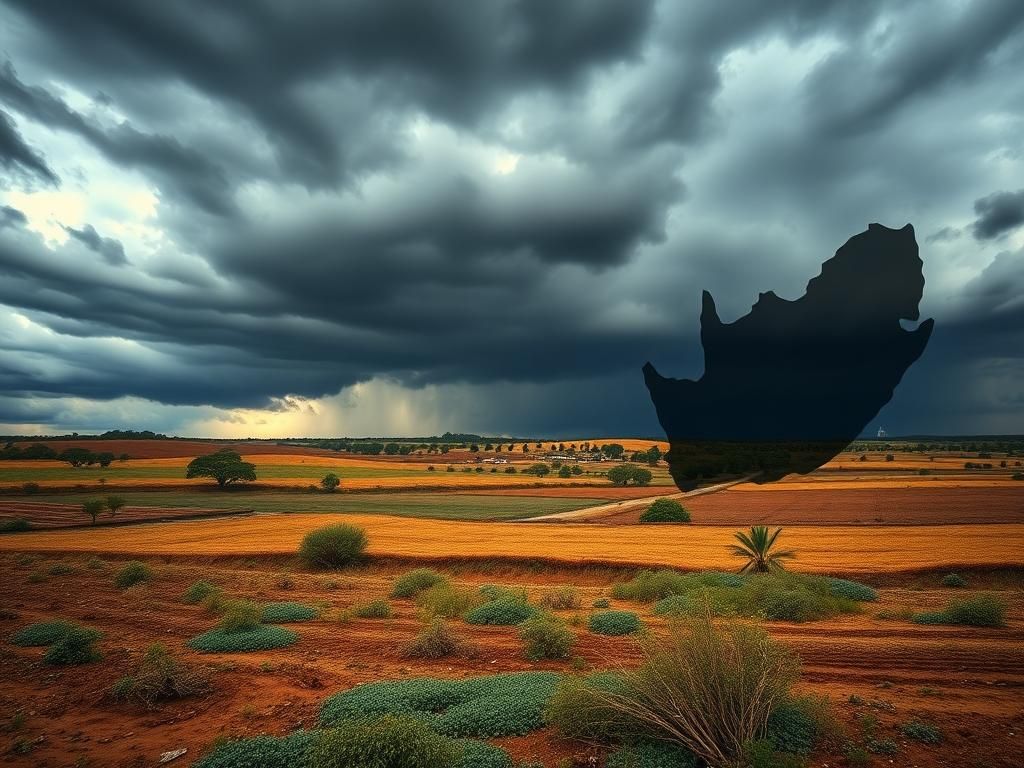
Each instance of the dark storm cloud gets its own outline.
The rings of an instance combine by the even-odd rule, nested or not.
[[[974,237],[979,240],[986,240],[999,237],[1024,224],[1024,189],[1013,192],[998,192],[975,201],[974,206],[975,213],[979,215],[972,227]]]
[[[56,174],[51,170],[42,156],[31,148],[22,138],[12,120],[6,113],[0,110],[0,164],[9,173],[22,172],[39,178],[48,184],[56,186],[60,183]]]
[[[74,238],[85,245],[91,250],[101,255],[110,265],[117,266],[127,264],[127,259],[122,244],[116,239],[102,237],[92,226],[87,224],[81,229],[64,226],[65,231]]]

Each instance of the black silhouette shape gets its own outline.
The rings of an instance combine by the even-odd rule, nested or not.
[[[663,378],[649,362],[643,368],[646,383],[671,448],[666,457],[676,484],[685,491],[701,483],[753,474],[755,483],[771,482],[791,473],[805,474],[826,463],[857,437],[892,396],[907,368],[921,356],[934,326],[933,319],[925,320],[915,331],[902,328],[900,320],[917,321],[924,284],[922,264],[911,224],[896,230],[872,223],[867,230],[849,239],[809,282],[804,297],[788,302],[771,292],[762,293],[750,312],[729,325],[720,321],[711,295],[704,291],[700,333],[705,357],[705,373],[698,381]]]

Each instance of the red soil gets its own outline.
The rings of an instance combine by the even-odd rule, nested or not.
[[[84,514],[81,505],[46,502],[0,501],[0,522],[17,518],[27,519],[33,528],[40,529],[92,526],[91,518]],[[253,511],[248,509],[207,509],[191,507],[177,508],[127,506],[118,511],[115,517],[106,512],[100,515],[95,522],[95,526],[180,520],[216,516],[247,514]]]

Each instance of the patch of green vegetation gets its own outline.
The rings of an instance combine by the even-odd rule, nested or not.
[[[578,590],[575,587],[566,585],[558,587],[547,591],[541,596],[540,603],[543,606],[555,610],[566,610],[577,609],[581,607],[581,601]]]
[[[43,657],[44,663],[52,665],[78,665],[93,662],[102,658],[96,644],[102,635],[98,630],[74,625],[62,634],[49,648]]]
[[[520,636],[525,644],[525,653],[528,659],[535,661],[542,659],[567,659],[576,637],[561,620],[549,615],[539,614],[520,624]]]
[[[29,521],[23,518],[13,518],[0,521],[0,534],[7,533],[13,533],[29,531],[32,527]]]
[[[909,619],[915,624],[958,625],[978,627],[1004,627],[1007,607],[1005,601],[993,595],[982,594],[966,599],[949,602],[943,610],[914,613]]]
[[[878,600],[878,595],[877,591],[867,585],[850,580],[831,577],[826,577],[826,580],[835,596],[859,602],[873,602]]]
[[[678,595],[671,595],[655,602],[651,612],[656,615],[663,616],[683,615],[692,612],[694,605],[693,600],[687,595],[682,594]]]
[[[316,738],[316,733],[305,731],[298,731],[284,737],[276,737],[264,735],[226,742],[219,745],[210,753],[195,763],[194,768],[285,768],[308,768],[309,764],[307,757],[310,747]]]
[[[146,564],[139,561],[128,561],[119,571],[115,578],[115,585],[121,589],[126,589],[132,586],[152,580],[153,576],[153,572]]]
[[[48,569],[48,574],[52,576],[72,575],[75,571],[74,567],[66,563],[58,562],[51,565]]]
[[[186,589],[182,597],[182,602],[192,605],[199,604],[210,595],[221,591],[219,587],[207,581],[200,580],[195,582]]]
[[[489,738],[526,734],[543,726],[543,709],[558,683],[559,675],[548,672],[525,672],[455,680],[424,678],[368,683],[335,695],[326,700],[321,711],[321,721],[326,727],[375,715],[391,714],[415,716],[437,732],[446,736]]]
[[[908,738],[922,743],[933,744],[940,743],[943,739],[942,734],[939,728],[932,724],[915,720],[902,725],[900,728],[901,732]]]
[[[483,584],[478,589],[479,594],[487,601],[492,601],[502,599],[514,600],[522,602],[528,602],[526,590],[522,588],[515,588],[491,584]]]
[[[956,573],[949,573],[944,576],[941,581],[941,585],[945,587],[956,588],[962,588],[968,586],[968,581]]]
[[[610,601],[606,598],[600,598],[595,600],[591,607],[598,609],[604,609],[610,607]]]
[[[448,768],[460,760],[462,749],[459,744],[431,730],[427,724],[416,718],[405,715],[386,714],[378,718],[344,721],[322,732],[311,744],[308,759],[311,768],[374,768],[386,766],[390,768]]]
[[[188,641],[188,647],[201,652],[245,652],[281,648],[294,644],[298,638],[296,633],[283,627],[260,624],[253,628],[235,631],[230,631],[219,627],[199,635]]]
[[[614,598],[632,600],[640,602],[652,602],[673,595],[689,593],[703,587],[715,587],[738,588],[743,586],[749,578],[738,574],[710,571],[694,573],[685,573],[670,569],[644,570],[628,582],[620,582],[613,585],[611,594]]]
[[[606,768],[697,768],[698,763],[693,754],[681,747],[664,742],[645,740],[636,743],[620,747],[607,756],[607,760],[605,764]]]
[[[643,524],[682,523],[691,523],[691,515],[680,503],[672,499],[659,498],[639,516],[639,522]]]
[[[205,669],[193,669],[173,657],[165,646],[159,643],[155,643],[149,646],[136,671],[131,675],[122,678],[115,683],[111,690],[111,695],[114,699],[138,704],[151,708],[161,701],[178,699],[206,692],[211,688],[209,675]]]
[[[899,750],[898,744],[894,741],[889,739],[868,738],[865,742],[865,748],[869,753],[888,756],[892,756],[897,754]]]
[[[300,557],[311,568],[331,570],[343,568],[359,561],[363,556],[368,540],[364,529],[357,526],[342,523],[317,529],[310,532],[303,538],[299,551]]]
[[[449,583],[441,583],[429,588],[418,595],[416,599],[417,604],[427,616],[453,618],[461,616],[482,603],[484,599],[477,591],[455,586]]]
[[[390,605],[386,600],[378,599],[373,601],[355,606],[352,610],[352,614],[358,618],[371,619],[391,618],[392,614],[392,610]]]
[[[79,626],[72,622],[64,620],[53,620],[28,625],[14,634],[10,639],[13,644],[24,647],[34,647],[51,645],[61,638],[70,630]]]
[[[434,618],[418,635],[403,648],[403,655],[407,657],[436,659],[469,652],[471,648],[462,638],[453,631],[446,621],[440,618]]]
[[[825,732],[829,721],[827,703],[824,699],[806,696],[788,699],[772,710],[767,726],[766,738],[771,741],[776,751],[808,756]]]
[[[607,635],[625,635],[637,632],[641,627],[640,619],[636,613],[625,611],[616,611],[612,610],[593,614],[589,617],[588,628],[592,633]]]
[[[520,624],[536,615],[537,609],[522,600],[508,597],[503,597],[488,601],[467,612],[464,619],[470,624],[485,625],[512,626]]]
[[[391,592],[391,598],[413,598],[428,589],[448,582],[447,578],[433,569],[427,568],[418,568],[402,574],[397,578]]]
[[[318,612],[315,608],[301,603],[286,601],[265,604],[262,611],[261,619],[263,623],[273,624],[304,621],[316,618]]]

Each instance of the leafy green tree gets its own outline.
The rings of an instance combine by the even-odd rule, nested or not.
[[[329,473],[321,479],[320,484],[326,492],[333,493],[339,486],[341,482],[340,478],[335,473]]]
[[[648,450],[646,459],[648,464],[651,466],[656,466],[658,462],[662,457],[662,452],[656,444]]]
[[[567,479],[571,477],[572,473],[570,467],[567,465],[563,465],[558,469],[558,474],[560,478]]]
[[[186,478],[209,477],[215,480],[220,488],[224,488],[230,484],[242,481],[256,481],[255,466],[251,463],[243,461],[238,453],[228,448],[215,453],[197,457],[187,465]]]
[[[612,459],[616,459],[621,458],[625,450],[623,445],[616,443],[610,443],[602,446],[601,450],[603,454]]]
[[[88,463],[92,455],[89,450],[79,447],[71,447],[63,451],[59,456],[59,460],[69,463],[74,467],[78,467]]]
[[[102,452],[95,455],[95,460],[99,463],[101,467],[107,467],[115,460],[115,455],[111,452]]]
[[[105,502],[101,499],[89,499],[82,504],[82,512],[92,518],[92,524],[95,524],[99,515],[103,512],[106,507]]]
[[[126,501],[122,496],[112,495],[106,498],[105,503],[106,508],[108,509],[112,517],[116,516],[117,513],[126,506]]]
[[[783,561],[796,557],[796,550],[773,550],[777,539],[782,530],[781,526],[770,533],[767,526],[752,526],[749,532],[737,532],[734,537],[741,543],[730,546],[733,556],[745,558],[747,561],[740,570],[741,573],[753,572],[758,573],[767,573],[773,571],[785,570]]]
[[[649,485],[653,478],[652,473],[647,469],[640,467],[633,467],[631,473],[631,478],[635,485],[642,486]]]
[[[385,445],[383,451],[387,455],[394,455],[398,454],[400,450],[400,446],[396,443],[392,442]]]
[[[536,463],[523,470],[523,473],[531,474],[540,477],[547,475],[550,471],[549,465],[544,463]]]

